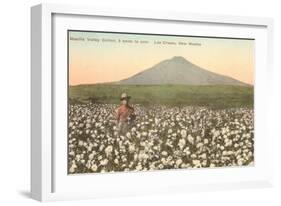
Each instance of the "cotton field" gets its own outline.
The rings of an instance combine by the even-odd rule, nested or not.
[[[68,170],[69,174],[82,173],[109,172],[128,171],[143,171],[164,169],[220,167],[252,165],[254,161],[254,118],[253,109],[246,108],[224,109],[218,110],[201,107],[194,107],[188,106],[184,107],[152,106],[132,105],[135,110],[136,118],[126,133],[119,134],[116,119],[116,110],[119,105],[109,104],[78,104],[69,106],[68,147]]]

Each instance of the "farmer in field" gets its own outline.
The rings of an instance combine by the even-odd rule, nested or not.
[[[134,108],[129,105],[129,101],[131,97],[126,94],[127,93],[122,93],[120,99],[121,103],[118,109],[117,110],[117,122],[119,133],[120,134],[125,134],[130,128],[132,126],[135,119]]]

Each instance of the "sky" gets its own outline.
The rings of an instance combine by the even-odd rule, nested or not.
[[[127,78],[139,72],[149,68],[164,60],[169,59],[175,56],[181,56],[196,65],[213,72],[231,77],[249,84],[253,84],[254,78],[254,40],[217,38],[178,36],[156,35],[133,34],[77,31],[69,31],[69,85],[103,83],[117,81]]]

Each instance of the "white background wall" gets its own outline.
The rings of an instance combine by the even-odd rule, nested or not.
[[[35,205],[39,203],[29,198],[30,164],[30,70],[30,6],[40,3],[40,1],[32,0],[2,0],[0,7],[0,92],[1,97],[0,104],[0,205]],[[281,205],[281,186],[280,182],[281,166],[281,156],[280,152],[281,148],[281,133],[278,128],[280,124],[281,87],[280,56],[281,48],[281,17],[279,1],[269,0],[257,0],[253,1],[249,0],[195,0],[191,1],[187,0],[134,0],[98,0],[59,0],[57,1],[48,1],[55,3],[66,3],[108,7],[115,8],[131,8],[143,10],[168,11],[173,11],[199,13],[236,15],[249,16],[264,16],[274,18],[275,22],[275,46],[274,50],[275,66],[275,106],[276,114],[272,119],[272,124],[276,124],[275,153],[275,187],[270,189],[257,189],[233,191],[224,191],[171,195],[162,195],[108,199],[90,200],[78,202],[61,202],[53,204],[66,205],[75,205],[79,204],[88,205],[97,205],[101,204],[106,205],[158,205],[229,205],[253,205],[257,204],[266,205]]]

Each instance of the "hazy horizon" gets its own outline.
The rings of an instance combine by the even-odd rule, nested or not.
[[[184,57],[188,61],[211,72],[227,76],[248,84],[253,85],[254,61],[254,40],[198,37],[166,36],[154,35],[132,34],[109,33],[97,32],[81,32],[71,31],[69,34],[69,85],[94,84],[116,82],[130,77],[136,74],[152,67],[162,61],[178,56]]]

